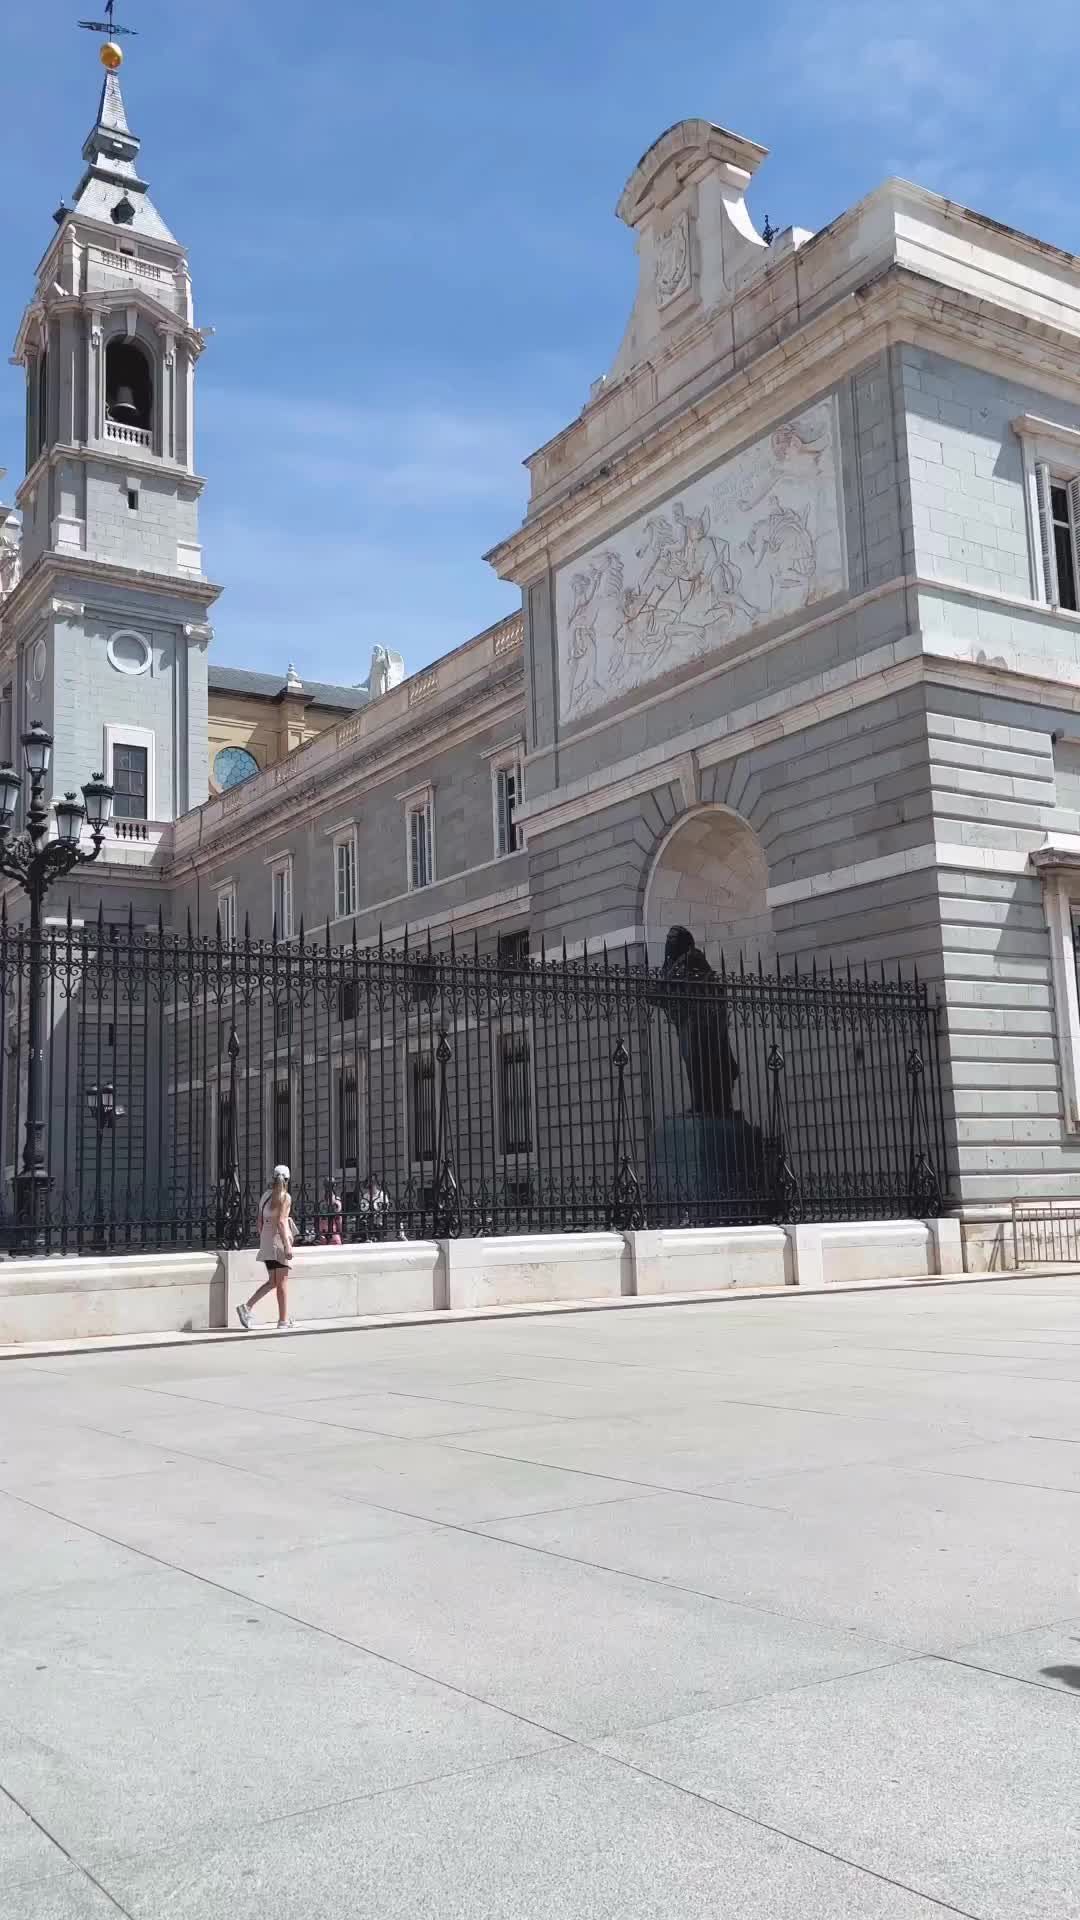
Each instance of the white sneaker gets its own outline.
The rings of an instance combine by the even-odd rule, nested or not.
[[[277,1331],[283,1331],[292,1330],[294,1326],[294,1321],[290,1318],[277,1323]]]
[[[242,1327],[245,1331],[250,1330],[251,1322],[251,1309],[245,1304],[240,1304],[237,1308],[237,1312],[240,1323]]]

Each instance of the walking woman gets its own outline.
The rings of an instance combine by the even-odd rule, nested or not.
[[[245,1331],[250,1329],[252,1311],[259,1301],[276,1288],[278,1310],[278,1330],[286,1330],[294,1324],[288,1316],[287,1290],[289,1270],[293,1257],[294,1230],[291,1214],[291,1198],[289,1192],[290,1168],[284,1165],[274,1167],[271,1186],[261,1197],[258,1220],[259,1242],[257,1258],[267,1269],[267,1279],[237,1311],[240,1322]]]

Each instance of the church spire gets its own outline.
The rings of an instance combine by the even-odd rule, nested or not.
[[[123,56],[120,48],[111,41],[101,49],[101,60],[106,69],[96,120],[81,150],[86,167],[74,195],[74,212],[139,232],[154,238],[171,242],[174,238],[150,200],[146,183],[140,176],[137,164],[141,142],[129,126],[119,76]]]

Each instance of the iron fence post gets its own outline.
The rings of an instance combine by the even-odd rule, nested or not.
[[[770,1081],[769,1100],[769,1145],[772,1162],[771,1175],[771,1194],[776,1220],[796,1223],[802,1216],[802,1197],[799,1179],[791,1163],[787,1142],[788,1127],[785,1096],[782,1084],[786,1063],[782,1050],[774,1042],[767,1058],[766,1066]]]
[[[241,1246],[245,1237],[239,1172],[238,1112],[237,1103],[237,1064],[241,1048],[235,1024],[231,1024],[227,1048],[230,1064],[229,1091],[226,1119],[222,1170],[219,1185],[216,1229],[217,1245],[223,1249],[235,1249]]]
[[[623,1231],[641,1230],[645,1223],[640,1184],[630,1152],[631,1130],[626,1085],[626,1071],[630,1062],[629,1052],[621,1036],[611,1058],[618,1076],[613,1160],[614,1174],[608,1213],[608,1230]]]
[[[439,1111],[436,1150],[436,1179],[434,1221],[436,1238],[459,1238],[462,1230],[461,1200],[451,1137],[447,1071],[453,1052],[445,1030],[440,1028],[435,1054],[439,1075]]]
[[[929,1156],[930,1135],[925,1082],[925,1063],[918,1048],[912,1045],[907,1056],[906,1070],[909,1092],[909,1148],[907,1190],[910,1210],[914,1218],[931,1219],[939,1217],[943,1209],[943,1199],[940,1181]]]

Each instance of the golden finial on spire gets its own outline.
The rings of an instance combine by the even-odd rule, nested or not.
[[[114,15],[116,0],[107,0],[105,11],[107,18],[103,21],[83,20],[78,23],[82,29],[107,35],[108,39],[100,51],[101,64],[111,73],[117,72],[123,63],[124,55],[122,49],[117,43],[116,36],[134,34],[135,30],[122,26],[115,22]]]

